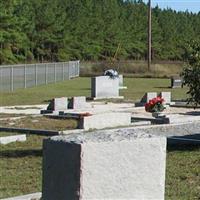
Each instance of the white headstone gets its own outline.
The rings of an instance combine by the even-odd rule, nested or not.
[[[170,104],[171,102],[171,92],[161,92],[159,96],[164,99],[164,104]]]
[[[141,101],[141,102],[146,103],[150,102],[148,101],[150,100],[157,97],[157,93],[155,92],[147,92],[143,97]]]
[[[47,108],[47,110],[52,111],[58,111],[67,110],[68,108],[68,98],[66,97],[63,97],[59,98],[55,98],[52,100],[51,101]]]
[[[120,129],[116,131],[111,131],[107,130],[75,135],[54,137],[44,140],[43,173],[43,186],[42,191],[43,199],[61,200],[84,199],[135,199],[140,200],[155,199],[164,200],[165,180],[166,152],[166,137],[155,137],[139,133],[136,135],[127,130]]]
[[[86,97],[84,96],[78,96],[76,97],[72,97],[69,102],[69,108],[72,109],[82,109],[91,107],[89,103],[86,102]]]
[[[111,78],[108,76],[99,76],[97,77],[93,77],[91,81],[91,96],[94,98],[119,98],[119,80],[116,76],[116,78]]]

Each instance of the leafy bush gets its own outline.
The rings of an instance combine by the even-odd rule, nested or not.
[[[189,91],[186,93],[190,95],[191,96],[187,99],[188,101],[188,103],[190,103],[196,107],[200,104],[200,40],[199,42],[195,41],[192,41],[188,46],[188,47],[186,50],[187,66],[184,68],[182,74],[181,72],[181,77],[182,75],[184,81],[184,85],[186,85],[189,87]]]

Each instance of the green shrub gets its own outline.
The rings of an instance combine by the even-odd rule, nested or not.
[[[194,107],[197,107],[200,103],[200,42],[196,41],[192,41],[188,46],[187,51],[186,49],[187,66],[184,68],[182,74],[181,72],[181,77],[182,75],[184,81],[184,85],[186,85],[189,87],[189,91],[187,92],[190,96],[188,99],[188,103],[190,103],[194,105]]]

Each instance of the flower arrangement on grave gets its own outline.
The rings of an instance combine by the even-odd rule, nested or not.
[[[106,70],[104,73],[104,76],[108,76],[112,79],[118,78],[119,76],[117,71],[112,69],[108,69],[110,70]]]
[[[164,99],[158,96],[159,97],[154,98],[150,100],[149,101],[149,102],[145,104],[145,109],[147,112],[156,113],[164,111],[165,107],[163,103],[164,103]]]

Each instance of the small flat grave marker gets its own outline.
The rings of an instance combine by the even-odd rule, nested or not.
[[[176,76],[172,77],[171,78],[171,88],[181,88],[183,83],[183,81],[180,77]]]

